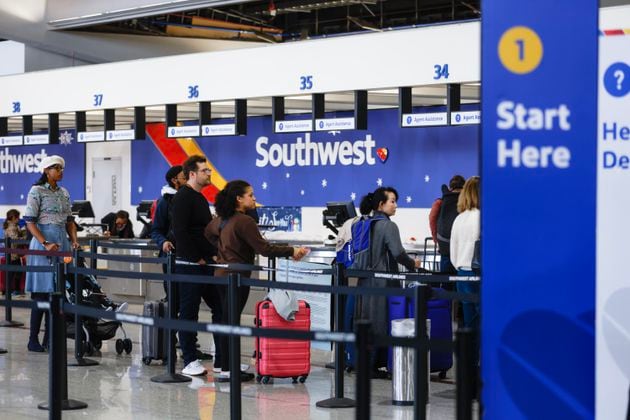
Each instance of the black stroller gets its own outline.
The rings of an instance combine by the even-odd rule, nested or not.
[[[86,355],[91,356],[97,351],[101,349],[103,341],[111,339],[116,336],[116,331],[120,328],[124,338],[116,340],[115,349],[119,355],[123,353],[130,354],[132,350],[132,342],[127,336],[121,322],[117,321],[83,317],[82,320],[82,326],[84,333],[83,351]],[[86,306],[109,311],[120,312],[126,310],[127,305],[126,302],[121,304],[114,303],[102,290],[99,284],[93,276],[79,274],[79,280],[81,287],[81,304]],[[74,275],[69,274],[66,279],[66,300],[71,303],[75,303],[74,279]],[[74,319],[74,315],[70,314],[66,316],[66,325],[67,337],[74,339],[76,330]],[[77,263],[80,266],[85,266],[85,261],[81,257]]]

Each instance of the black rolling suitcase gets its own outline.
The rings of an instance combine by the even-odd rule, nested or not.
[[[167,354],[167,342],[164,330],[149,326],[143,325],[142,330],[142,360],[145,365],[150,365],[153,360],[162,360],[163,364],[166,362]],[[165,317],[167,309],[167,303],[162,301],[151,301],[144,303],[143,316],[150,317]]]

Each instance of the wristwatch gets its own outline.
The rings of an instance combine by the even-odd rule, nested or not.
[[[42,243],[43,246],[45,246],[49,244],[50,244],[50,242],[46,240],[45,239]]]

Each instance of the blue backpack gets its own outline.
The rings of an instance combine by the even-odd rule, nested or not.
[[[351,225],[351,237],[337,253],[336,261],[343,263],[346,268],[361,270],[372,269],[371,252],[371,246],[372,226],[378,221],[386,218],[378,215],[377,217],[363,216]]]

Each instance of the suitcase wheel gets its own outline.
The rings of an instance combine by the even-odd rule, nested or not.
[[[144,365],[149,366],[151,364],[152,358],[148,357],[143,357],[142,360],[143,364],[146,364]]]
[[[296,376],[292,377],[292,383],[294,383],[294,384],[298,382],[298,377],[294,377]]]
[[[132,342],[129,338],[124,338],[126,339],[122,340],[123,348],[126,354],[130,354],[132,350],[133,347]]]
[[[261,383],[262,376],[258,375],[256,377],[256,381],[257,383]]]
[[[304,384],[306,380],[308,376],[308,375],[304,375],[299,377],[299,382],[303,384],[303,382]]]
[[[261,379],[262,384],[266,384],[270,383],[271,378],[268,376],[263,376]]]
[[[115,349],[117,354],[120,355],[121,355],[124,350],[124,344],[122,339],[117,339],[115,343]]]

